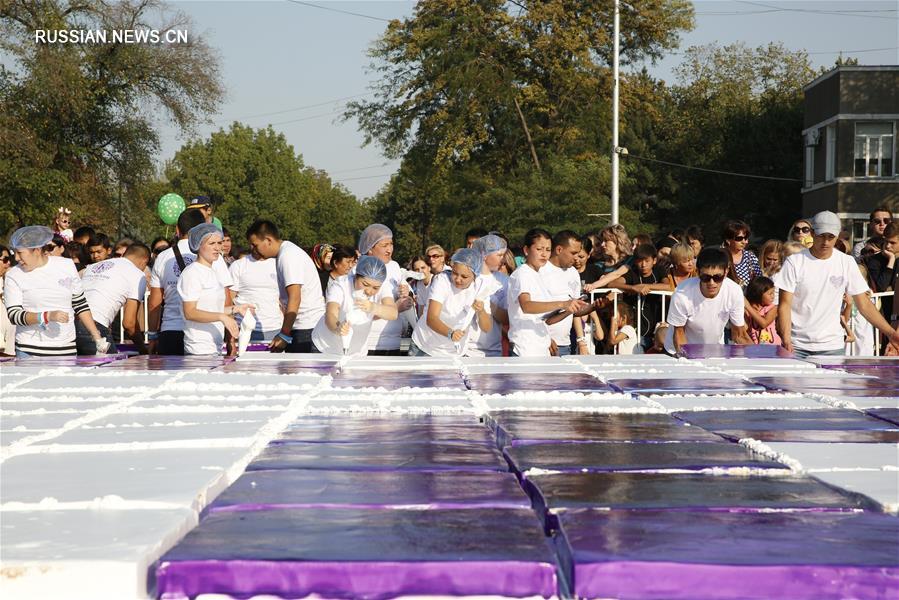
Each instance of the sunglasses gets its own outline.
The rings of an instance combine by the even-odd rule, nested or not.
[[[443,257],[445,255],[439,254],[429,254],[428,257],[432,259],[439,258]]]
[[[749,239],[749,237],[744,235],[738,235],[733,238],[733,240],[738,242],[745,241]]]
[[[702,283],[708,283],[713,280],[716,283],[721,283],[725,279],[726,275],[724,274],[718,274],[714,275],[706,274],[700,274],[699,278]]]
[[[793,233],[810,233],[811,229],[811,228],[807,226],[801,227],[798,226],[793,228]]]
[[[0,257],[0,262],[8,264],[11,263],[11,258],[8,256],[2,256],[4,257]]]
[[[883,219],[873,219],[872,221],[873,223],[878,225],[882,224],[886,225],[891,223],[891,219],[890,218],[887,218]]]

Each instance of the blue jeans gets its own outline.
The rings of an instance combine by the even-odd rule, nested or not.
[[[573,354],[572,349],[570,345],[558,345],[557,350],[557,356],[568,356]]]
[[[284,351],[288,353],[312,353],[314,347],[311,336],[313,329],[304,329],[302,330],[296,329],[291,331],[292,337],[292,341]]]
[[[813,351],[805,350],[794,347],[794,354],[796,358],[802,359],[817,356],[845,356],[845,349],[843,348],[831,350]]]
[[[76,333],[76,342],[77,354],[82,356],[86,355],[91,356],[97,354],[97,347],[91,335],[82,323],[80,319],[76,319],[75,323]],[[97,329],[103,338],[110,342],[110,347],[108,352],[112,354],[116,352],[116,347],[111,332],[109,328],[100,324],[95,321],[94,323]]]
[[[414,342],[415,341],[410,341],[409,351],[408,352],[408,356],[413,357],[425,357],[430,356],[426,352],[419,348]]]

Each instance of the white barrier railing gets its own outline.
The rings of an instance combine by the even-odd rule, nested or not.
[[[886,292],[873,293],[872,295],[875,299],[875,305],[878,311],[882,312],[883,301],[882,298],[888,297],[892,299],[896,291],[888,291]],[[881,347],[881,334],[880,329],[874,328],[875,335],[874,352],[874,356],[879,356]]]

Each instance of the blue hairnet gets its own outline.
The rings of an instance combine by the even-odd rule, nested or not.
[[[387,274],[387,270],[385,264],[379,259],[373,256],[366,255],[359,259],[355,268],[355,273],[357,278],[365,278],[374,280],[382,283],[386,280]]]
[[[385,239],[393,238],[392,230],[383,224],[371,224],[361,234],[358,247],[360,254],[365,255],[379,242]]]
[[[483,255],[477,250],[473,248],[462,248],[454,253],[451,260],[454,264],[458,263],[467,266],[472,272],[476,276],[481,273],[483,262]]]
[[[500,236],[489,234],[474,241],[472,247],[480,252],[484,256],[507,250],[507,244]]]
[[[222,236],[222,231],[220,230],[214,225],[210,223],[202,223],[189,230],[188,235],[188,240],[190,251],[194,253],[198,252],[200,247],[208,236],[213,235],[217,235]]]
[[[15,231],[10,238],[9,243],[10,247],[14,250],[21,249],[26,249],[41,248],[50,243],[53,238],[53,232],[50,228],[45,226],[34,225],[20,228]]]

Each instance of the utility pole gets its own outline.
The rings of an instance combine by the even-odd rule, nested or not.
[[[612,135],[611,178],[611,224],[619,224],[619,113],[619,49],[620,27],[620,7],[619,0],[614,0],[613,39],[613,112]]]

